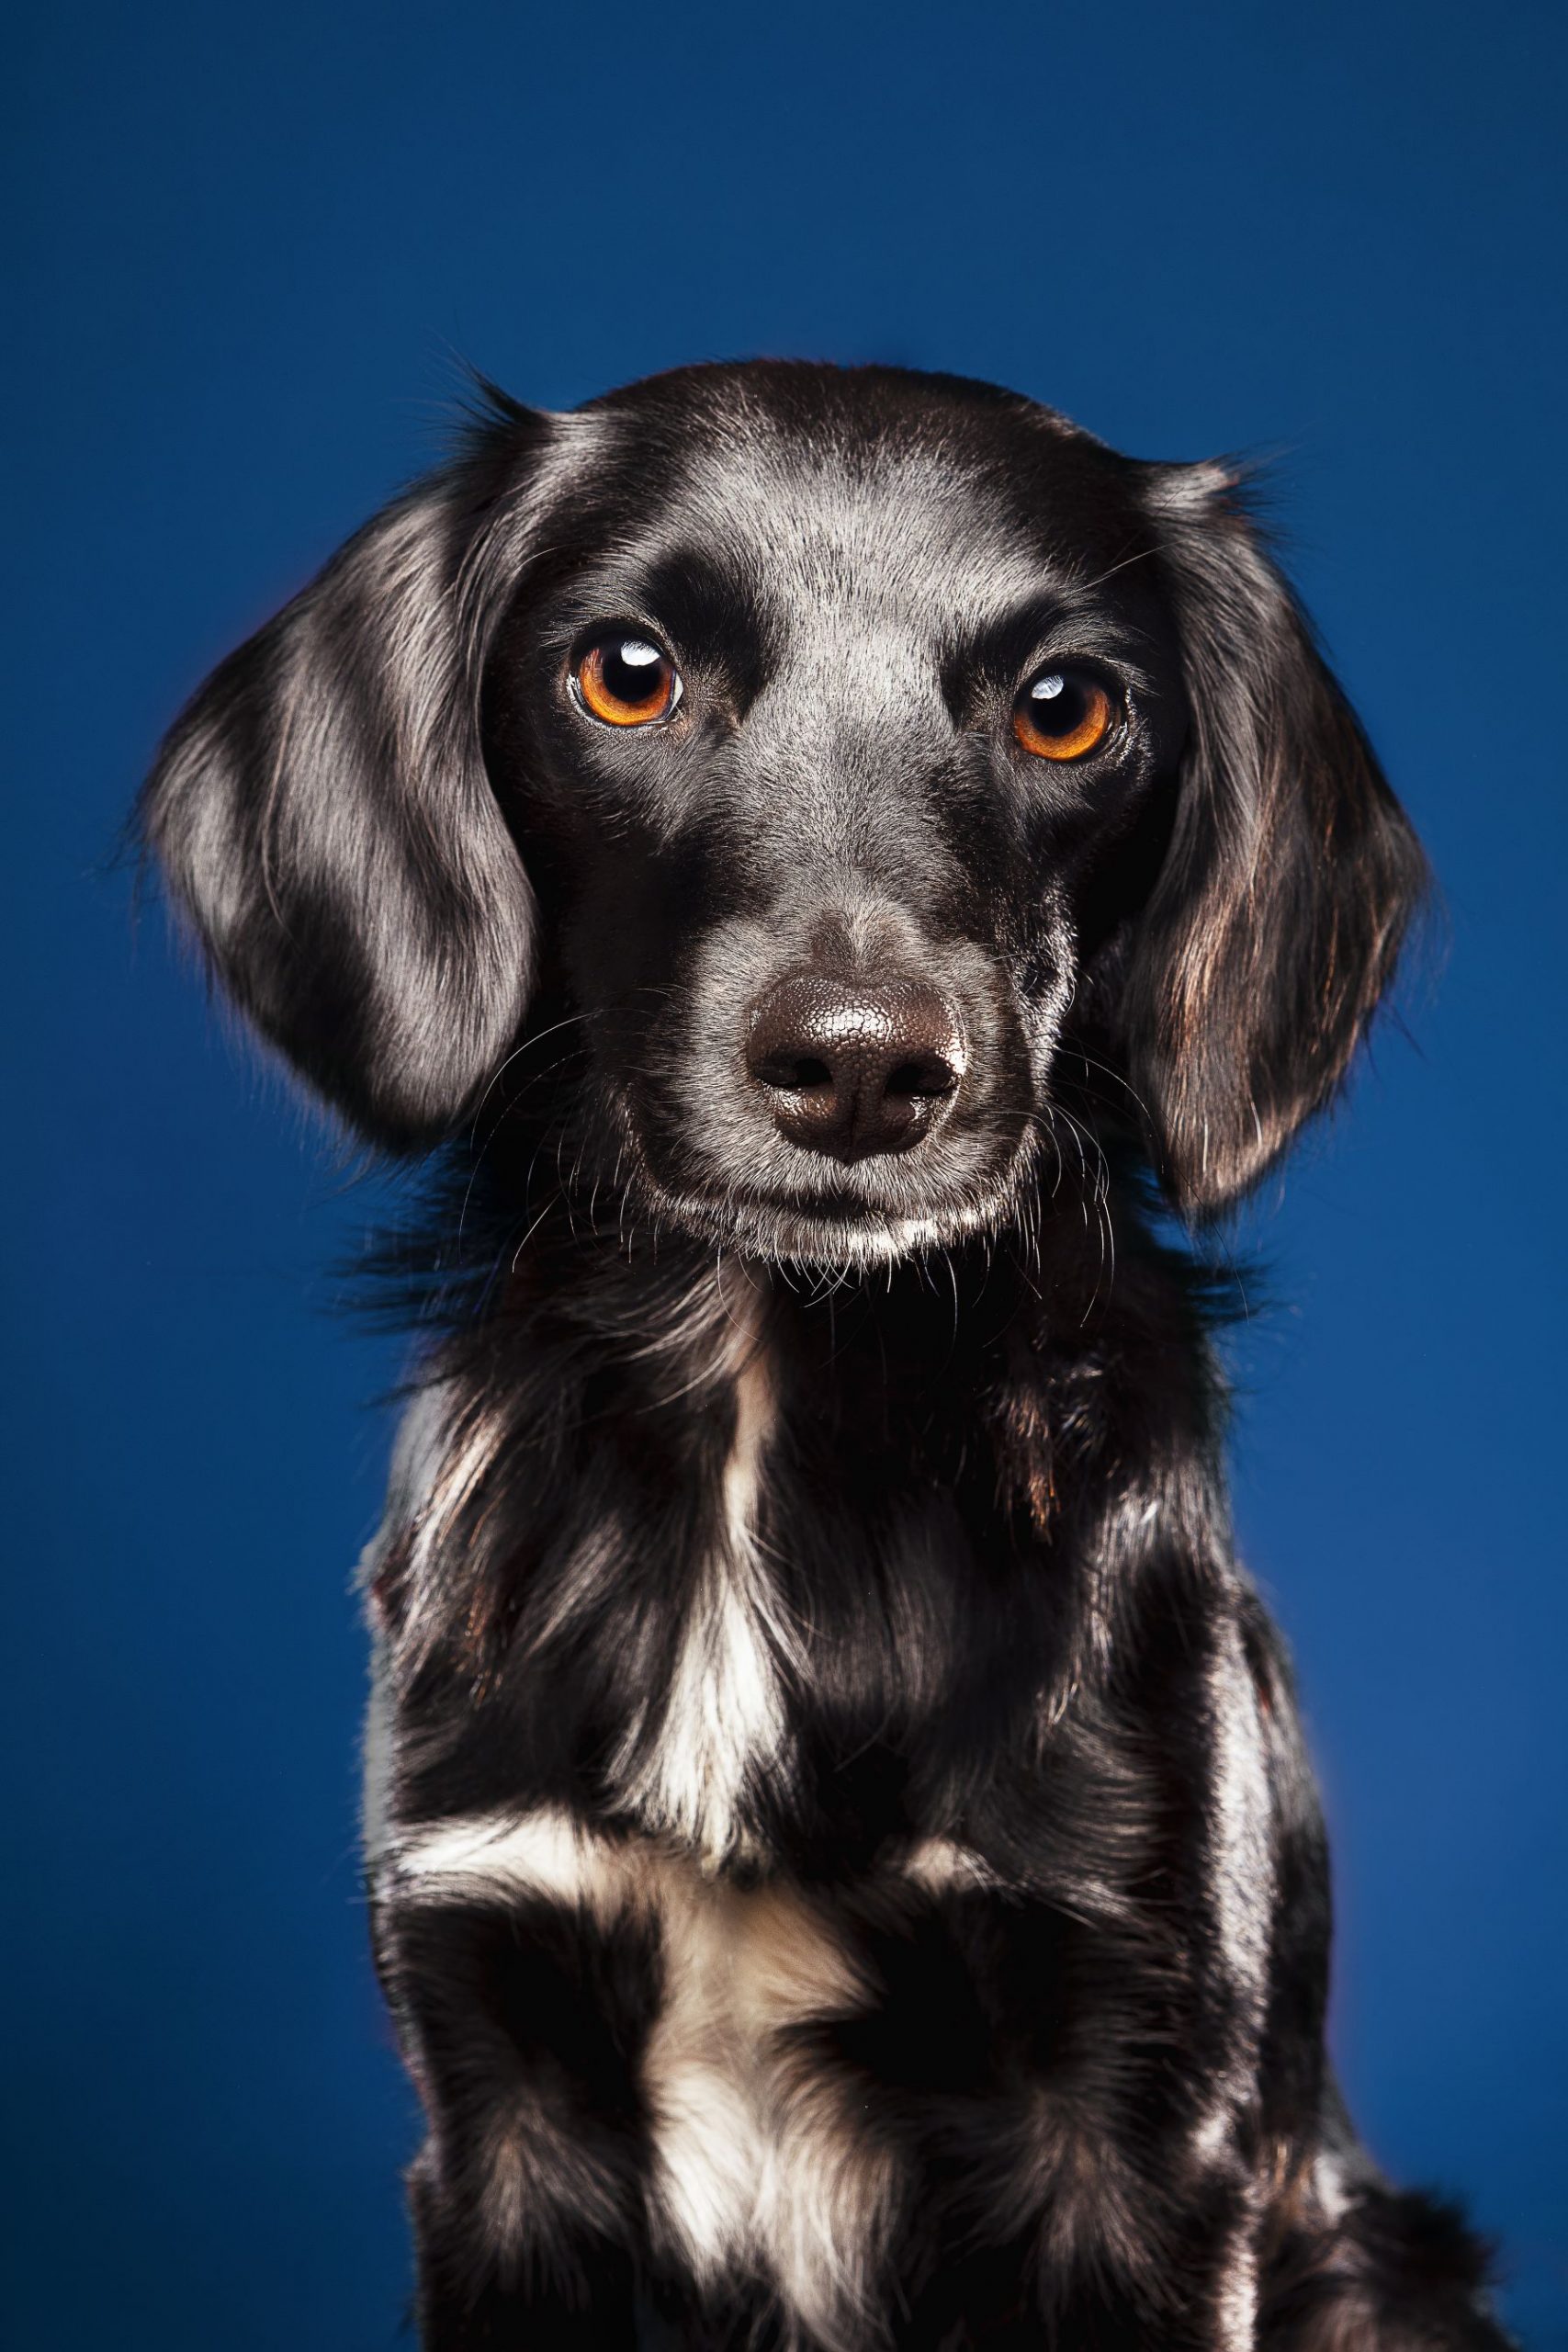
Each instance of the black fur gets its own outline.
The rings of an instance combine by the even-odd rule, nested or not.
[[[205,687],[173,732],[144,799],[144,828],[228,989],[328,1101],[377,1146],[439,1152],[428,1225],[384,1264],[434,1337],[367,1579],[379,1661],[368,1835],[378,1957],[431,2128],[412,2178],[429,2345],[1021,2346],[1066,2352],[1496,2352],[1480,2253],[1446,2209],[1386,2188],[1355,2143],[1324,2065],[1329,1912],[1323,1831],[1280,1645],[1231,1555],[1210,1276],[1160,1232],[1159,1200],[1198,1225],[1235,1203],[1335,1092],[1391,972],[1424,876],[1418,848],[1224,469],[1134,464],[1021,398],[951,379],[763,364],[680,371],[551,419],[493,401],[450,469],[394,505]],[[940,991],[964,1045],[953,1094],[914,1147],[841,1160],[792,1140],[745,1059],[751,1010],[787,975]],[[661,724],[599,725],[571,686],[582,649],[610,623],[669,649],[682,695]],[[1102,749],[1059,765],[1020,748],[1013,698],[1048,663],[1101,683],[1117,714]]]

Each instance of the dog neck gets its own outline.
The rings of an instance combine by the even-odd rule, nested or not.
[[[457,1810],[465,1787],[504,1783],[639,1825],[728,1867],[780,1852],[846,1862],[893,1835],[945,1835],[973,1755],[996,1755],[1001,1722],[1021,1755],[1095,1668],[1106,1623],[1154,1579],[1224,1574],[1226,1545],[1215,1409],[1199,1287],[1188,1261],[1159,1245],[1130,1198],[1110,1209],[1105,1263],[1082,1203],[1042,1212],[1035,1230],[841,1280],[737,1260],[669,1234],[648,1245],[560,1202],[507,1261],[486,1303],[434,1355],[423,1409],[423,1463],[406,1471],[400,1526],[378,1554],[371,1600],[408,1715],[434,1727],[409,1769],[431,1777],[414,1809]]]

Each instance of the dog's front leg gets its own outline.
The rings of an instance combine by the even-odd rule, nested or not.
[[[1011,2184],[1021,2213],[1032,2205],[1037,2305],[1045,2342],[1110,2352],[1258,2352],[1258,2276],[1266,2172],[1261,2092],[1276,2006],[1270,1976],[1278,1894],[1271,1761],[1237,1611],[1237,1589],[1174,1555],[1152,1560],[1119,1649],[1098,1688],[1087,1676],[1049,1746],[1037,1797],[1039,1884],[1047,1900],[1016,1906],[1003,1948],[1033,2089],[1021,2112]]]
[[[498,2346],[628,2352],[636,2337],[634,2301],[640,2268],[645,2139],[636,2070],[656,1984],[656,1933],[633,1906],[611,1911],[530,1886],[504,1834],[465,1832],[444,1832],[447,1868],[389,1867],[376,1894],[378,1960],[425,2112],[428,2134],[409,2177],[418,2247],[420,2325],[426,2352]],[[412,1865],[440,1852],[441,1837],[410,1847]]]

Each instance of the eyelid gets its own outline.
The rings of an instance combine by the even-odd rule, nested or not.
[[[1020,671],[1012,699],[1021,697],[1037,679],[1055,672],[1081,674],[1090,679],[1108,694],[1119,718],[1131,722],[1137,715],[1141,703],[1157,693],[1154,680],[1142,669],[1119,655],[1114,660],[1098,652],[1064,649],[1043,651]]]
[[[668,629],[635,604],[606,612],[590,612],[586,617],[567,620],[558,636],[550,631],[568,668],[574,667],[596,644],[602,644],[617,636],[651,642],[680,671],[685,671],[685,659]]]

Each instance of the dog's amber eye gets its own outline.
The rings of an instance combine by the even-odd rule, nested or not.
[[[572,676],[582,706],[594,718],[615,727],[636,727],[669,718],[681,697],[681,679],[671,659],[655,642],[632,633],[612,632],[594,643],[578,661]]]
[[[1066,667],[1046,669],[1029,680],[1014,706],[1013,727],[1018,742],[1031,754],[1056,762],[1075,762],[1100,747],[1111,730],[1115,713],[1111,695],[1093,676],[1083,671]]]

